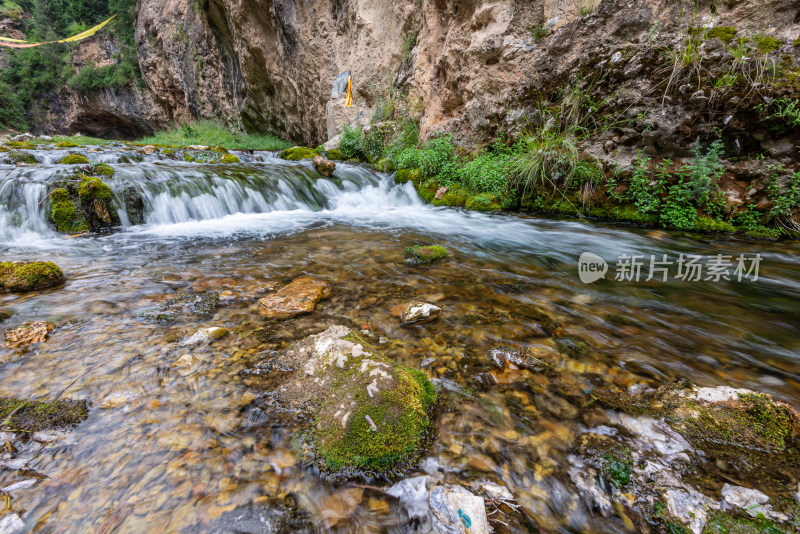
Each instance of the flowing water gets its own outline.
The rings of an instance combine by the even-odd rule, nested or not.
[[[145,224],[135,226],[123,215],[123,228],[111,234],[66,238],[49,229],[44,210],[48,185],[71,173],[70,167],[52,163],[63,151],[35,151],[43,164],[33,167],[0,166],[0,250],[3,260],[55,260],[69,279],[64,287],[34,293],[0,295],[0,311],[11,312],[3,328],[31,320],[51,320],[59,325],[48,341],[27,352],[0,349],[0,396],[84,399],[91,403],[89,416],[65,441],[39,451],[27,467],[47,477],[12,494],[11,506],[24,517],[26,531],[54,532],[239,532],[334,528],[352,532],[402,532],[409,528],[405,510],[381,492],[398,478],[327,482],[296,449],[303,422],[273,416],[244,383],[245,371],[268,352],[338,323],[360,330],[390,356],[407,366],[421,369],[450,393],[437,418],[422,466],[405,476],[438,470],[450,482],[467,486],[482,479],[508,486],[521,508],[492,523],[498,531],[627,532],[625,522],[613,515],[605,518],[582,502],[566,474],[567,457],[580,431],[602,419],[602,411],[575,401],[602,384],[655,386],[685,377],[700,385],[748,386],[800,407],[800,274],[797,243],[759,243],[582,222],[475,213],[424,205],[411,187],[358,166],[339,164],[332,180],[319,177],[308,162],[290,163],[268,154],[239,154],[242,164],[195,164],[113,148],[86,153],[92,162],[110,162],[118,173],[108,180],[122,215],[126,188],[134,188],[145,201]],[[758,280],[643,281],[613,281],[615,260],[622,255],[762,255]],[[334,290],[310,315],[268,323],[258,316],[257,298],[305,273],[331,280]],[[511,345],[559,348],[568,374],[557,383],[528,371],[501,371],[492,363],[491,349]],[[187,313],[169,322],[154,322],[151,311],[172,298],[210,290],[220,291],[220,304],[210,317]],[[404,328],[388,310],[415,298],[435,302],[445,310],[440,321]],[[411,267],[402,261],[406,246],[436,243],[448,248],[451,258],[431,266]],[[605,280],[585,285],[579,280],[577,261],[582,252],[592,252],[613,263]],[[180,340],[209,325],[230,328],[228,336],[198,348],[181,347]],[[0,469],[0,488],[27,478],[20,472]],[[357,502],[342,512],[341,491],[357,488]],[[189,370],[172,364],[189,352],[198,362]]]

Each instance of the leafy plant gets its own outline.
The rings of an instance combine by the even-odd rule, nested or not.
[[[768,103],[759,105],[754,108],[758,111],[768,112],[772,112],[765,117],[765,121],[771,122],[770,129],[782,133],[790,131],[794,129],[800,128],[800,106],[797,99],[786,97],[775,99]]]
[[[362,127],[353,128],[348,125],[344,125],[339,145],[339,148],[345,158],[362,158],[366,156],[362,140],[363,132]]]

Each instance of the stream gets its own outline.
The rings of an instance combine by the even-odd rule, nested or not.
[[[0,396],[83,399],[91,403],[88,417],[61,442],[41,446],[27,467],[46,476],[12,493],[11,505],[22,517],[27,532],[90,532],[105,524],[115,532],[277,532],[282,531],[405,532],[410,526],[406,509],[381,491],[402,478],[438,471],[450,483],[496,482],[508,488],[520,507],[496,515],[495,532],[631,532],[617,514],[603,515],[580,498],[567,474],[568,458],[580,433],[604,420],[602,409],[581,409],[574,400],[603,382],[623,388],[654,387],[685,378],[698,385],[745,387],[800,407],[800,248],[796,242],[755,242],[714,235],[686,234],[589,221],[555,220],[523,215],[477,213],[423,204],[410,183],[396,186],[389,174],[375,173],[363,166],[338,163],[332,179],[321,178],[309,161],[286,162],[269,153],[235,152],[241,164],[195,164],[158,154],[146,155],[112,146],[79,152],[112,166],[117,174],[104,180],[113,190],[123,226],[113,233],[66,238],[50,228],[45,210],[48,186],[72,173],[70,166],[54,163],[65,151],[38,149],[39,166],[0,165],[0,251],[3,261],[54,260],[68,277],[65,286],[39,292],[0,295],[0,311],[12,314],[0,324],[5,329],[26,321],[47,320],[59,325],[47,341],[26,352],[0,348]],[[244,382],[247,370],[266,354],[339,323],[361,332],[400,364],[424,371],[448,396],[433,424],[430,443],[419,466],[398,476],[340,481],[324,478],[296,449],[304,421],[273,417]],[[258,313],[258,299],[305,273],[331,281],[334,291],[309,314],[281,321],[265,321]],[[491,351],[510,345],[560,351],[572,378],[552,388],[548,377],[497,369]],[[713,279],[675,280],[680,256],[751,258],[760,255],[758,276]],[[181,314],[168,321],[153,321],[151,312],[168,299],[203,291],[218,291],[220,303],[210,315]],[[434,302],[444,310],[439,321],[404,327],[389,309],[414,299]],[[441,244],[451,256],[430,266],[408,266],[403,259],[407,246]],[[610,263],[606,278],[587,285],[580,280],[578,258],[589,251]],[[210,344],[190,348],[180,343],[199,328],[226,327],[230,334]],[[125,191],[132,188],[143,198],[145,224],[133,225],[125,214]],[[614,280],[621,257],[643,257],[641,279]],[[647,278],[651,256],[674,261],[667,281]],[[30,479],[23,472],[0,468],[0,488]],[[354,506],[337,497],[349,488],[363,490]],[[190,352],[198,361],[189,371],[173,364]]]

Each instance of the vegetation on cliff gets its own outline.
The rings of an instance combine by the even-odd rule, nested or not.
[[[0,72],[0,125],[17,129],[24,129],[28,126],[25,112],[40,104],[41,98],[50,91],[58,91],[66,85],[75,91],[88,92],[105,87],[120,88],[140,78],[134,40],[134,22],[135,0],[16,0],[14,12],[18,14],[21,28],[28,40],[51,41],[80,33],[101,22],[113,14],[118,15],[104,30],[118,42],[120,50],[114,57],[114,64],[99,68],[91,63],[76,71],[70,63],[70,54],[76,43],[57,43],[29,49],[11,49],[8,53],[8,67]]]

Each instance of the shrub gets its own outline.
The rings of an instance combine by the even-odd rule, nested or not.
[[[471,160],[458,169],[458,176],[461,182],[468,186],[471,190],[481,193],[491,193],[500,194],[506,191],[509,187],[511,172],[511,161],[510,154],[499,146],[495,145],[496,152],[481,151]]]
[[[355,158],[360,159],[364,159],[366,155],[364,149],[362,139],[363,132],[361,127],[353,128],[348,125],[344,125],[339,144],[339,149],[346,159],[350,159]]]

